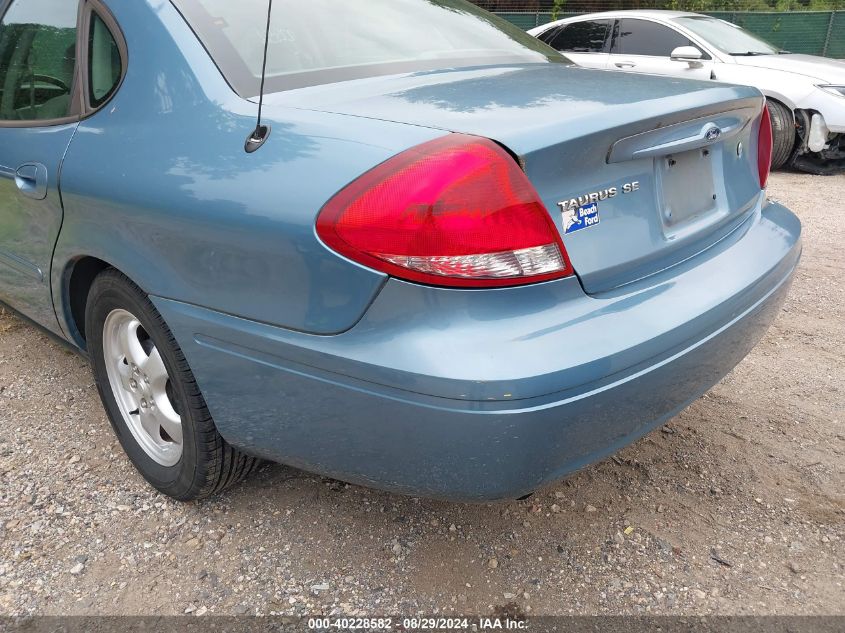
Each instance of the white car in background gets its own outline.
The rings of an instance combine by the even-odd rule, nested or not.
[[[560,20],[533,29],[528,32],[560,51],[574,63],[584,67],[666,75],[749,85],[759,88],[767,96],[774,132],[773,169],[790,165],[802,170],[819,174],[841,173],[845,168],[845,61],[782,51],[745,30],[728,22],[701,14],[653,10],[649,11],[619,11],[589,14]]]

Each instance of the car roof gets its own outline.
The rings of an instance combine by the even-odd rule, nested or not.
[[[643,10],[619,10],[602,12],[598,15],[617,15],[630,16],[637,15],[649,17],[660,17],[669,19],[677,17],[692,16],[708,17],[698,13],[679,11],[651,9],[653,10],[641,9]]]
[[[699,13],[667,10],[617,10],[603,12],[584,14],[573,16],[558,21],[555,23],[563,23],[588,19],[614,17],[647,17],[669,19],[681,17],[710,17]]]

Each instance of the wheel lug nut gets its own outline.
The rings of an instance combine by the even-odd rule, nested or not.
[[[132,389],[137,389],[138,386],[137,381],[133,380],[131,380],[129,384]]]

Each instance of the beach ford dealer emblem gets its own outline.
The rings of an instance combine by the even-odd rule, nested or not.
[[[597,191],[559,202],[558,205],[563,213],[564,233],[568,234],[583,229],[595,226],[600,223],[599,208],[600,202],[616,197],[621,193],[626,194],[633,193],[640,190],[640,183],[636,181],[618,187],[614,186],[603,190]]]

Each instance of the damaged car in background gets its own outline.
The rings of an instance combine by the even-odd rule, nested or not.
[[[774,132],[773,169],[792,167],[806,172],[825,175],[845,172],[845,61],[810,55],[796,54],[778,48],[730,22],[701,14],[656,10],[595,13],[559,20],[528,31],[583,67],[709,80],[754,86],[766,95]]]

